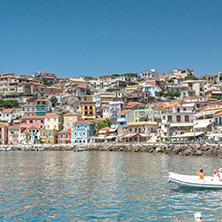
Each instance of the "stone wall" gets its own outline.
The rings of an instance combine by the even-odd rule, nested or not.
[[[71,151],[75,149],[82,148],[86,151],[112,151],[135,152],[141,152],[158,153],[173,154],[186,155],[186,156],[190,155],[194,155],[199,156],[201,155],[222,157],[222,143],[208,143],[200,144],[202,143],[188,144],[172,144],[171,143],[169,147],[168,144],[164,143],[148,144],[150,143],[135,143],[131,144],[121,143],[95,143],[91,144],[80,144],[76,145],[72,144],[56,144],[52,145],[48,144],[40,145],[41,144],[31,145],[4,145],[0,146],[0,149],[4,148],[5,149],[17,150],[21,150],[25,148],[31,148],[32,150],[41,149],[41,148],[45,151]]]

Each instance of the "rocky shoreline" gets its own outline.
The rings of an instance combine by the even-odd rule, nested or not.
[[[202,143],[182,144],[152,143],[153,144],[145,143],[132,143],[134,144],[126,143],[91,143],[89,144],[46,144],[24,145],[1,145],[0,148],[2,150],[23,150],[26,148],[33,150],[54,151],[71,151],[77,149],[82,148],[86,151],[111,151],[134,152],[140,152],[157,153],[172,154],[176,154],[188,156],[202,156],[200,155],[222,157],[222,143]]]

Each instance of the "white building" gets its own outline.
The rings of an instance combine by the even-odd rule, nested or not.
[[[151,69],[150,71],[140,72],[140,78],[145,78],[143,79],[151,78],[157,80],[161,79],[160,78],[160,71],[155,69]]]

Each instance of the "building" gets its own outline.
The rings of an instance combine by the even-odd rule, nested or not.
[[[8,124],[6,123],[0,123],[0,145],[4,145],[8,144]]]
[[[155,69],[151,69],[150,71],[140,72],[140,78],[149,79],[147,78],[152,79],[159,80],[160,78],[160,71]]]
[[[114,98],[112,102],[110,102],[109,106],[110,118],[112,118],[114,119],[115,122],[120,112],[122,111],[123,107],[125,107],[128,102],[128,98]]]
[[[63,129],[62,131],[58,132],[58,143],[63,144],[71,143],[71,128],[67,128],[69,129]]]
[[[95,120],[96,118],[96,103],[92,101],[88,101],[90,100],[86,101],[83,101],[81,104],[81,112],[82,120]]]
[[[24,132],[26,128],[25,126],[21,126],[17,125],[19,126],[9,126],[8,129],[8,144],[19,144],[20,142],[26,138],[26,134],[22,132]]]
[[[194,75],[193,71],[195,70],[193,69],[175,69],[172,71],[172,75],[175,76],[184,78],[188,76],[193,76]]]
[[[19,141],[24,144],[24,143],[27,144],[36,144],[40,143],[40,128],[38,128],[34,126],[29,126],[31,127],[27,127],[23,132],[23,134],[26,134],[26,136],[23,140]]]
[[[94,134],[94,124],[92,122],[86,121],[78,121],[76,122],[75,122],[74,126],[71,130],[71,142],[74,143],[89,143],[91,139],[91,138]]]
[[[60,131],[62,128],[62,117],[58,115],[55,113],[47,113],[45,116],[45,129],[48,130],[55,130]]]
[[[161,109],[155,109],[149,108],[147,109],[142,109],[134,110],[134,122],[149,121],[160,123],[161,121],[161,117],[162,113]]]
[[[207,80],[185,80],[187,81],[183,81],[181,84],[189,88],[194,90],[197,96],[204,96],[205,94],[209,89],[208,86],[209,88],[209,84]]]
[[[36,98],[32,97],[34,98],[28,98],[26,101],[26,105],[24,105],[24,115],[27,116],[42,116],[46,115],[46,113],[51,111],[51,102],[47,99],[40,99]]]
[[[157,138],[158,134],[158,123],[156,122],[131,122],[127,124],[127,128],[124,129],[125,134],[123,137],[123,141],[126,142],[143,142],[147,141],[151,142],[155,142]]]
[[[176,136],[181,135],[185,133],[190,131],[193,127],[194,109],[194,105],[190,105],[172,104],[172,105],[165,107],[162,113],[161,130],[161,137],[168,138],[172,138]]]
[[[49,130],[43,129],[41,130],[40,131],[40,135],[41,143],[46,144],[53,144],[57,143],[57,139],[58,131],[56,130]]]
[[[23,117],[22,117],[19,119],[17,121],[19,125],[25,125],[26,127],[30,127],[35,126],[37,128],[43,129],[45,121],[45,116],[25,116]]]
[[[76,121],[80,121],[81,119],[81,115],[76,113],[66,113],[68,114],[64,114],[63,119],[64,119],[63,122],[63,127],[64,129],[68,129],[74,126],[74,124]]]
[[[57,74],[53,74],[53,73],[38,71],[40,72],[35,73],[35,77],[34,78],[36,82],[43,83],[55,84],[57,81]]]

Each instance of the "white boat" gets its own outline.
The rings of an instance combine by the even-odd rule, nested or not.
[[[192,187],[207,188],[222,188],[222,181],[216,180],[212,180],[212,177],[210,176],[204,176],[204,180],[200,180],[198,175],[194,176],[178,174],[171,172],[169,172],[169,182],[171,182],[175,183],[180,186]]]

